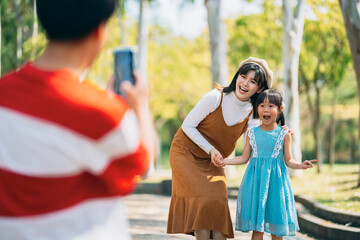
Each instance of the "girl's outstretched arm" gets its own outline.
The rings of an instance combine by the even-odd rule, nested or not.
[[[233,157],[235,158],[225,159],[223,161],[224,165],[238,165],[247,163],[250,158],[251,154],[251,152],[250,139],[248,135],[246,141],[246,143],[243,152],[241,156]]]
[[[285,135],[284,142],[284,160],[286,165],[291,168],[296,169],[304,169],[311,168],[313,167],[312,163],[317,162],[317,160],[305,160],[304,162],[300,163],[299,163],[294,159],[293,159],[291,151],[291,133],[289,133]]]

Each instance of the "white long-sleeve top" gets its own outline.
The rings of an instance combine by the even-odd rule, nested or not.
[[[202,97],[202,98],[191,111],[187,116],[184,121],[182,125],[182,129],[187,136],[202,149],[208,154],[213,147],[201,134],[198,130],[197,127],[205,118],[208,115],[212,112],[215,111],[220,104],[221,100],[221,94],[223,94],[222,111],[225,123],[229,126],[232,126],[244,120],[250,113],[252,109],[252,105],[250,99],[247,101],[240,101],[236,96],[234,92],[226,93],[221,93],[218,89],[213,89]],[[260,121],[253,118],[253,114],[251,114],[248,123],[247,129],[251,128],[250,127],[259,125]]]

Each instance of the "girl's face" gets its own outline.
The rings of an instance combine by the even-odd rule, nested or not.
[[[283,107],[281,105],[281,109],[276,105],[272,103],[269,102],[268,98],[265,98],[264,102],[260,103],[257,108],[258,113],[260,118],[262,122],[262,124],[271,126],[272,125],[277,125],[276,121],[278,117],[278,116],[281,112]]]
[[[250,97],[256,93],[260,93],[262,89],[259,89],[259,85],[255,79],[255,71],[253,70],[249,70],[246,75],[244,74],[239,74],[239,75],[236,81],[236,85],[235,94],[237,98],[241,101],[246,101],[250,99]]]

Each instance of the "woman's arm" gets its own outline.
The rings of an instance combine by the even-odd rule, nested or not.
[[[247,163],[249,161],[251,154],[251,152],[250,139],[248,135],[246,138],[246,143],[243,151],[241,155],[233,158],[228,159],[224,159],[224,164],[222,165],[238,165]]]
[[[305,160],[304,162],[300,163],[299,163],[294,159],[293,159],[291,151],[291,133],[289,133],[285,135],[284,142],[284,159],[285,163],[289,168],[296,169],[306,169],[311,168],[313,167],[312,163],[317,162],[317,160]]]

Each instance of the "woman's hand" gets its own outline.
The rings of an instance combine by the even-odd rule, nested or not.
[[[294,135],[294,133],[287,125],[283,125],[282,128],[283,130],[287,130],[289,134],[290,133],[292,135]]]
[[[211,157],[211,163],[215,165],[216,167],[220,167],[224,166],[224,161],[222,156],[218,150],[214,148],[213,147],[210,151]]]

